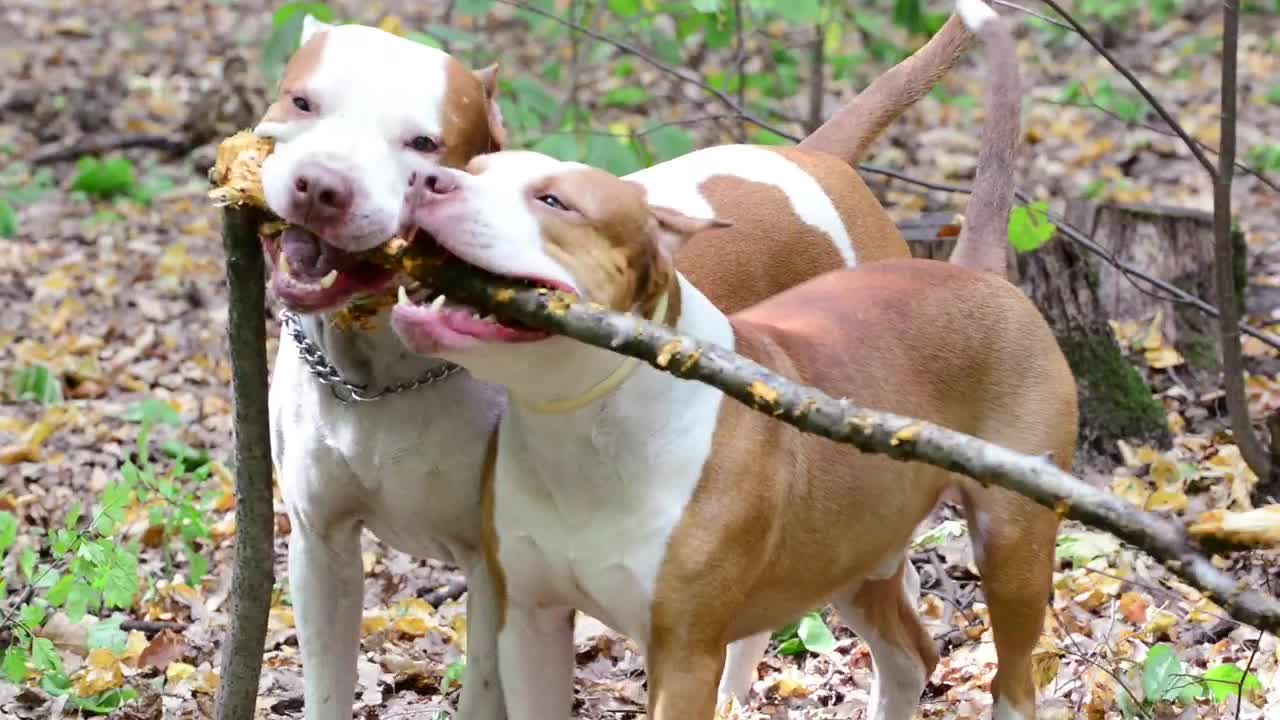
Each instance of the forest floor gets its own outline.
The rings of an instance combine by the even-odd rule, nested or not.
[[[0,196],[15,208],[13,236],[0,241],[0,511],[16,519],[15,537],[0,545],[8,594],[0,613],[45,593],[29,592],[28,558],[41,568],[55,561],[49,544],[77,503],[88,518],[130,463],[146,467],[137,445],[145,427],[155,487],[128,507],[109,540],[136,549],[140,585],[121,611],[50,606],[32,631],[51,642],[72,693],[41,681],[39,663],[27,666],[21,685],[0,678],[0,717],[43,718],[79,712],[73,699],[130,687],[139,697],[114,715],[132,719],[210,717],[221,638],[226,629],[235,516],[230,474],[231,412],[219,215],[206,200],[204,172],[215,140],[253,123],[267,103],[258,68],[273,6],[264,0],[10,1],[0,9]],[[1043,717],[1280,717],[1280,643],[1228,618],[1213,603],[1171,577],[1149,558],[1107,536],[1069,524],[1062,531],[1052,607],[1035,660]],[[1083,43],[1050,43],[1044,30],[1023,29],[1019,46],[1028,94],[1021,185],[1055,202],[1089,193],[1103,201],[1211,209],[1210,182],[1175,138],[1116,118],[1115,98],[1094,97],[1114,113],[1059,103],[1074,82],[1128,89]],[[1147,508],[1190,518],[1209,507],[1245,508],[1253,479],[1224,437],[1218,377],[1189,370],[1142,317],[1121,317],[1117,332],[1167,408],[1175,438],[1169,449],[1117,444],[1112,461],[1079,470]],[[467,640],[461,602],[434,607],[421,597],[458,577],[455,569],[392,551],[365,533],[365,619],[356,708],[358,717],[433,717],[457,703],[457,683],[446,679]],[[923,578],[922,613],[944,653],[921,702],[925,717],[976,718],[990,712],[989,688],[997,659],[963,524],[946,519],[917,543],[912,556]],[[1221,24],[1211,2],[1193,2],[1159,27],[1147,20],[1122,27],[1109,41],[1199,140],[1218,143],[1217,71]],[[829,614],[835,647],[765,658],[746,718],[863,718],[872,674],[866,647]],[[971,178],[981,117],[971,104],[930,97],[908,112],[874,148],[870,160],[931,180],[961,182]],[[644,714],[644,666],[634,644],[585,617],[577,630],[577,714],[589,718],[629,718]],[[1246,15],[1241,37],[1241,154],[1280,137],[1280,13]],[[1249,318],[1263,327],[1280,321],[1280,193],[1246,174],[1235,185],[1236,215],[1249,243]],[[301,717],[301,666],[285,582],[287,520],[277,493],[277,601],[272,612],[259,715],[265,718]],[[137,133],[186,140],[193,152],[130,148],[133,199],[101,200],[72,191],[77,159],[92,143]],[[1250,398],[1256,418],[1280,406],[1280,363],[1271,349],[1247,343]],[[896,218],[962,207],[958,198],[869,178]],[[375,24],[390,12],[408,28],[440,20],[432,3],[349,3],[336,3],[340,16]],[[1252,673],[1243,701],[1214,701],[1196,678],[1231,663]],[[1280,553],[1259,552],[1222,561],[1256,587],[1280,587]],[[600,126],[621,122],[638,129],[655,116],[679,116],[688,90],[655,108],[599,110]],[[944,81],[945,96],[980,98],[982,74],[976,53]],[[492,44],[517,58],[548,51],[498,23]],[[18,399],[17,382],[41,392],[56,385],[63,397],[46,403]],[[1241,159],[1271,165],[1271,178],[1280,178],[1280,147]],[[722,125],[694,129],[701,144],[729,141]],[[582,98],[611,76],[584,72]],[[274,306],[268,310],[271,356],[278,331]],[[92,541],[95,529],[82,520],[72,528]],[[65,160],[32,159],[66,147]],[[857,73],[863,85],[878,69],[870,65]],[[635,82],[659,82],[643,69]]]

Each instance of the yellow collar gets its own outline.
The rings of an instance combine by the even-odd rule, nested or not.
[[[566,414],[582,408],[612,392],[622,385],[640,364],[640,359],[628,356],[617,368],[604,379],[580,395],[575,397],[538,403],[521,401],[521,406],[532,413],[549,415]],[[663,293],[654,310],[652,321],[658,323],[665,322],[668,307],[669,293]]]

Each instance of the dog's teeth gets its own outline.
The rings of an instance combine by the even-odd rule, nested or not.
[[[338,277],[338,270],[333,269],[319,281],[319,285],[323,288],[330,288],[336,281]],[[401,287],[401,291],[403,294],[403,287]]]
[[[282,252],[279,255],[278,269],[283,276],[291,276],[291,273],[286,253]]]
[[[430,304],[431,309],[438,311],[442,308],[445,302],[445,295],[441,294]]]
[[[497,322],[496,318],[493,314],[489,314],[482,318],[483,321],[491,323],[495,323]]]
[[[408,294],[404,286],[400,285],[398,288],[398,304],[407,306],[411,304]]]

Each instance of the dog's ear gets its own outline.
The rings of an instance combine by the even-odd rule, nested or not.
[[[496,63],[474,72],[480,82],[486,98],[486,115],[493,144],[489,151],[499,151],[505,149],[508,143],[508,137],[500,107],[497,101],[497,76],[499,67]]]
[[[669,257],[674,257],[679,248],[692,236],[704,230],[730,227],[733,223],[715,218],[695,218],[671,208],[651,205],[650,209],[655,223],[655,238],[661,251]]]
[[[315,35],[326,30],[331,29],[333,25],[323,22],[308,12],[303,19],[299,45],[304,45]]]

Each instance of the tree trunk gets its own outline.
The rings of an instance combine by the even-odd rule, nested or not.
[[[233,372],[235,448],[236,513],[237,527],[231,598],[231,625],[222,649],[221,677],[217,701],[217,720],[252,720],[254,716],[274,577],[272,471],[267,400],[268,382],[264,309],[265,297],[265,260],[256,231],[263,217],[259,211],[230,209],[224,212],[224,240],[229,291],[229,340]]]

